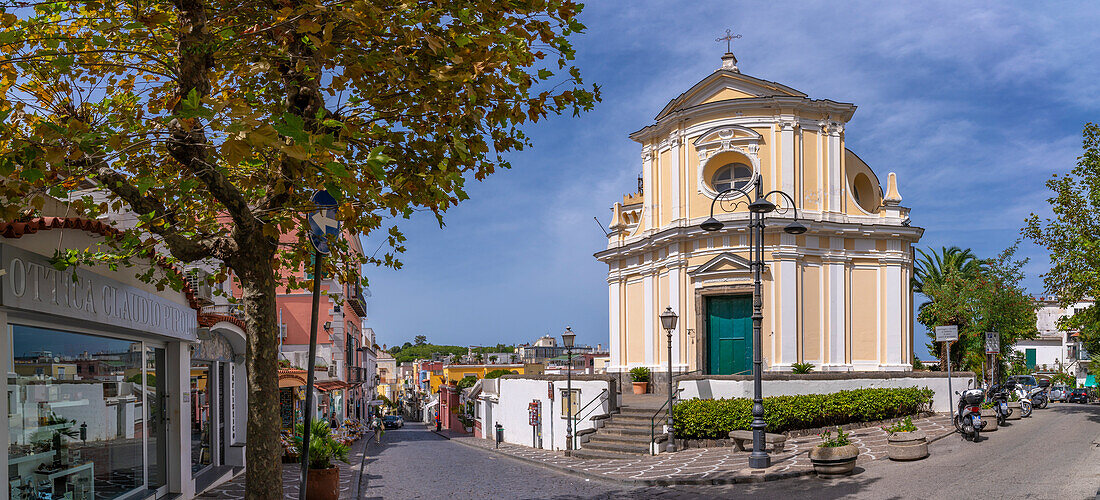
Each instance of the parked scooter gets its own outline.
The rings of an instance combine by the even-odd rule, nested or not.
[[[1004,426],[1007,419],[1014,411],[1008,408],[1008,400],[1009,398],[1007,389],[1002,385],[993,385],[989,391],[989,397],[996,415],[997,421],[999,426]]]
[[[1041,387],[1037,387],[1028,392],[1028,398],[1030,401],[1033,408],[1046,409],[1049,403],[1049,396],[1045,388]]]
[[[1030,417],[1032,410],[1032,403],[1030,399],[1029,391],[1018,383],[1014,385],[1012,390],[1018,398],[1021,408],[1021,418],[1025,418]]]
[[[972,388],[964,391],[960,394],[957,390],[955,395],[960,395],[957,407],[957,412],[953,419],[955,427],[966,439],[970,439],[977,443],[980,439],[980,432],[985,426],[981,419],[980,410],[980,406],[985,397],[985,392],[979,388]]]

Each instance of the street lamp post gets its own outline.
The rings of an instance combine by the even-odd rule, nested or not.
[[[566,449],[567,456],[571,456],[573,448],[573,436],[572,419],[573,421],[572,408],[571,373],[572,369],[571,362],[572,349],[574,345],[575,334],[571,331],[571,327],[567,327],[566,331],[562,335],[563,343],[567,350],[567,393],[566,397],[567,417],[566,440],[567,438]]]
[[[762,358],[761,349],[762,295],[761,272],[764,265],[763,258],[764,215],[776,210],[776,205],[765,198],[777,193],[789,202],[794,211],[794,220],[784,227],[784,232],[795,235],[805,233],[808,229],[798,221],[798,209],[792,197],[783,191],[775,190],[764,194],[760,176],[754,179],[754,199],[746,206],[750,212],[750,263],[753,273],[754,284],[752,321],[753,327],[753,360],[754,394],[752,409],[753,450],[749,458],[749,467],[760,469],[770,467],[770,457],[765,450],[765,435],[766,423],[763,418],[762,389]],[[724,227],[723,223],[714,218],[714,204],[727,193],[736,192],[750,199],[749,193],[737,187],[731,187],[721,192],[713,199],[709,218],[701,224],[700,228],[706,231],[718,231]]]
[[[676,452],[674,440],[673,413],[672,415],[674,394],[672,353],[672,339],[673,331],[676,327],[678,316],[673,310],[671,306],[667,306],[665,311],[659,316],[663,327],[667,331],[668,341],[668,400],[667,433],[666,452]]]

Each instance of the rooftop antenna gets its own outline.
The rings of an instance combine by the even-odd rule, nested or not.
[[[597,223],[605,235],[605,237],[607,237],[611,234],[602,226],[602,224],[598,219],[598,218],[594,216],[593,218]]]

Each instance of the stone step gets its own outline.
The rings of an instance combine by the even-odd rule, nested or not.
[[[643,416],[625,415],[621,414],[612,416],[612,418],[608,419],[608,425],[613,424],[619,424],[642,425],[649,426],[653,421],[652,416]],[[658,421],[663,420],[659,418]]]
[[[635,444],[596,442],[590,441],[585,445],[585,449],[588,449],[621,453],[649,454],[650,450],[648,443]]]
[[[594,435],[589,439],[589,443],[600,443],[624,445],[640,446],[645,447],[651,442],[649,436],[626,436],[604,435]],[[666,437],[663,435],[654,437],[659,442],[665,441]]]
[[[647,438],[650,436],[650,431],[648,427],[636,427],[632,426],[622,427],[616,427],[610,425],[599,429],[598,434],[603,435],[616,435],[620,436],[624,435],[639,436],[643,436]]]
[[[615,460],[616,459],[635,459],[649,453],[638,454],[640,453],[623,453],[599,450],[596,450],[585,448],[572,451],[573,458],[586,459]]]
[[[621,407],[618,415],[615,416],[626,416],[652,418],[657,411],[656,409]],[[668,412],[662,411],[661,414],[665,414]]]

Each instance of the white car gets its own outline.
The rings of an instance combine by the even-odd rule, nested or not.
[[[1057,385],[1051,387],[1049,395],[1051,401],[1065,401],[1068,396],[1070,390],[1067,386],[1061,385]]]

